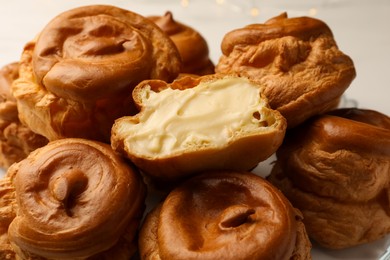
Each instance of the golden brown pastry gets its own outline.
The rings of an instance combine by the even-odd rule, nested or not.
[[[128,157],[146,174],[161,180],[171,181],[206,170],[216,169],[249,170],[273,154],[281,144],[285,133],[286,125],[285,119],[275,110],[270,109],[260,86],[242,77],[210,75],[196,78],[184,77],[169,84],[162,81],[152,80],[142,82],[134,89],[133,94],[136,105],[140,107],[140,113],[134,116],[124,117],[116,120],[112,130],[111,144],[114,149]]]
[[[182,59],[183,66],[180,72],[198,75],[214,74],[214,65],[209,56],[209,50],[208,45],[205,39],[198,31],[191,27],[174,20],[172,13],[168,11],[164,16],[153,16],[147,17],[158,25],[173,41],[178,49]]]
[[[289,201],[284,197],[282,193],[262,178],[251,173],[239,172],[206,172],[189,180],[172,191],[165,200],[148,214],[141,228],[139,240],[140,255],[142,260],[152,259],[156,260],[197,259],[232,259],[237,260],[248,259],[252,260],[261,259],[277,260],[290,259],[311,259],[310,251],[311,245],[305,230],[300,212],[292,207]]]
[[[135,251],[135,235],[144,210],[145,187],[137,171],[131,167],[106,144],[88,140],[75,138],[54,141],[45,146],[34,151],[25,159],[9,168],[8,173],[15,176],[13,181],[18,209],[15,217],[9,226],[8,237],[16,253],[21,259],[129,259]]]
[[[13,86],[13,91],[17,101],[21,120],[34,131],[52,140],[67,137],[79,137],[109,142],[110,130],[115,119],[130,113],[129,108],[132,104],[131,93],[136,84],[145,79],[159,79],[169,81],[174,79],[179,72],[181,64],[179,54],[174,44],[167,35],[148,19],[135,13],[113,6],[97,5],[75,8],[60,14],[48,23],[36,39],[25,46],[20,63],[20,77]]]
[[[47,139],[33,132],[19,121],[16,102],[11,92],[11,86],[13,81],[18,78],[18,63],[11,63],[5,66],[0,69],[0,167],[7,168],[12,164],[25,158],[29,153],[37,148],[47,144]]]
[[[0,259],[5,260],[10,260],[15,259],[15,253],[11,246],[10,242],[9,242],[7,233],[9,224],[11,223],[15,216],[16,212],[16,206],[15,191],[13,186],[11,182],[11,178],[7,176],[3,177],[5,178],[0,178]]]
[[[288,18],[286,12],[269,20],[263,24],[257,24],[249,25],[243,28],[234,30],[226,34],[221,45],[223,54],[216,66],[216,73],[236,73],[257,81],[266,86],[264,93],[269,100],[271,108],[276,109],[287,119],[288,129],[296,126],[312,116],[329,111],[338,105],[339,99],[355,77],[355,70],[353,62],[350,58],[339,50],[330,28],[323,22],[317,19],[306,17]]]
[[[304,216],[304,221],[309,236],[325,247],[339,249],[365,243],[379,239],[390,233],[389,187],[390,183],[390,117],[372,110],[354,109],[341,109],[334,111],[330,114],[317,117],[307,122],[286,135],[285,141],[277,153],[277,160],[268,179],[276,186],[281,189],[294,206],[301,210]]]

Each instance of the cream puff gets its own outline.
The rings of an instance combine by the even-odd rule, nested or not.
[[[16,102],[11,92],[11,85],[19,76],[19,66],[17,62],[6,65],[0,69],[0,167],[7,168],[12,164],[23,159],[32,151],[47,144],[48,140],[44,137],[33,132],[26,126],[21,123],[18,117],[18,112]]]
[[[154,22],[170,37],[177,47],[183,62],[181,73],[189,74],[202,75],[214,74],[214,65],[209,56],[209,48],[205,39],[198,31],[191,27],[175,20],[172,13],[168,11],[162,16],[153,16],[147,17]]]
[[[116,150],[128,158],[147,175],[160,180],[171,181],[186,177],[207,170],[249,170],[273,154],[281,144],[286,130],[286,122],[279,112],[270,108],[264,95],[261,86],[243,77],[211,75],[196,78],[190,77],[184,77],[169,84],[163,81],[151,80],[140,83],[133,91],[133,97],[140,110],[138,114],[117,119],[112,129],[111,145]]]
[[[20,62],[20,77],[13,85],[13,93],[17,101],[21,121],[31,128],[35,132],[41,134],[51,141],[62,138],[71,137],[76,137],[109,142],[112,124],[116,118],[130,114],[129,108],[132,104],[131,95],[132,89],[141,81],[147,79],[159,79],[169,81],[175,79],[179,72],[181,65],[180,56],[174,44],[168,36],[164,33],[150,20],[133,12],[113,6],[101,5],[93,5],[80,7],[63,12],[48,23],[34,40],[25,45]]]
[[[316,117],[287,133],[284,142],[277,152],[277,159],[268,180],[282,191],[295,207],[302,211],[306,228],[309,236],[322,246],[335,249],[345,248],[370,242],[381,238],[390,233],[390,206],[389,202],[390,168],[390,119],[387,115],[371,110],[352,108],[334,110],[328,114]]]
[[[352,59],[339,49],[331,30],[323,21],[309,17],[302,17],[288,18],[286,12],[267,21],[263,24],[253,24],[231,31],[224,36],[221,45],[223,54],[216,66],[216,72],[226,74],[235,73],[260,82],[265,87],[264,94],[269,100],[271,108],[276,109],[287,119],[288,128],[293,128],[311,117],[331,110],[337,107],[341,96],[348,87],[355,77],[356,73]]]
[[[71,138],[52,141],[47,145],[34,151],[25,159],[11,166],[7,174],[14,176],[12,183],[14,187],[17,207],[16,215],[9,225],[8,232],[8,238],[19,259],[130,259],[136,250],[136,233],[143,214],[146,190],[138,171],[127,163],[106,144],[84,139]]]
[[[205,172],[187,181],[176,188],[154,209],[147,216],[141,228],[139,239],[140,258],[144,260],[209,259],[227,259],[242,260],[267,259],[271,260],[296,259],[294,260],[311,259],[311,244],[307,236],[300,212],[292,207],[290,203],[281,192],[261,177],[247,172],[233,172]]]

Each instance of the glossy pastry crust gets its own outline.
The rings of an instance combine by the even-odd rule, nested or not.
[[[182,59],[183,65],[180,73],[186,73],[198,75],[203,75],[214,74],[214,65],[209,56],[209,50],[208,45],[205,39],[198,31],[191,27],[175,20],[172,13],[168,11],[164,16],[153,16],[147,17],[154,22],[170,37],[177,47]]]
[[[170,84],[160,81],[144,81],[135,88],[133,92],[134,99],[140,111],[137,115],[118,119],[112,129],[111,145],[114,149],[130,159],[147,175],[159,180],[172,181],[206,170],[228,169],[233,170],[249,170],[273,154],[281,144],[286,130],[286,120],[275,110],[270,109],[258,85],[244,78],[229,76],[210,75],[195,78],[191,77],[184,77]]]
[[[300,213],[292,207],[288,200],[274,187],[262,178],[251,173],[239,172],[206,172],[187,181],[172,191],[163,202],[148,214],[141,228],[139,240],[140,256],[142,260],[153,259],[168,259],[172,260],[181,259],[264,259],[311,259],[310,253],[311,245],[307,237]]]
[[[18,112],[16,102],[11,91],[11,86],[14,80],[18,79],[19,73],[19,66],[17,62],[11,63],[5,66],[0,69],[0,167],[7,168],[12,164],[23,159],[32,151],[47,144],[48,140],[42,136],[33,132],[26,126],[21,123],[18,117]]]
[[[95,5],[76,8],[62,13],[49,22],[36,39],[25,46],[20,63],[20,78],[14,84],[13,91],[18,103],[21,120],[34,131],[41,134],[50,140],[54,140],[65,137],[78,137],[108,142],[113,121],[120,116],[131,114],[131,90],[141,81],[147,79],[159,79],[169,81],[173,80],[178,75],[181,65],[180,57],[176,47],[169,37],[160,30],[153,22],[142,16],[127,10],[112,6],[102,5]]]
[[[225,35],[221,45],[223,54],[216,66],[216,73],[237,73],[257,81],[266,86],[265,94],[269,100],[271,108],[279,110],[287,120],[289,128],[295,127],[312,116],[332,110],[337,106],[340,97],[349,86],[356,74],[353,62],[350,57],[340,51],[329,27],[323,22],[315,18],[303,17],[288,18],[286,12],[267,21],[263,24],[253,24],[230,32]]]
[[[13,182],[18,210],[8,229],[8,237],[17,255],[22,259],[114,259],[129,259],[135,251],[135,235],[144,210],[145,186],[137,171],[118,156],[107,144],[81,139],[61,139],[50,143],[46,146],[38,149],[25,159],[9,168],[8,173],[15,175]]]
[[[359,109],[341,109],[311,120],[286,135],[285,141],[277,153],[277,160],[268,179],[276,186],[280,188],[293,205],[302,211],[308,235],[324,247],[333,248],[344,248],[373,241],[383,237],[390,232],[389,201],[388,196],[390,169],[390,118],[376,111]]]

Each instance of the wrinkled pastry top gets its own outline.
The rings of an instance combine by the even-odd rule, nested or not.
[[[175,20],[171,12],[166,12],[165,16],[152,16],[148,18],[155,22],[172,40],[175,44],[181,56],[183,63],[182,73],[192,73],[197,74],[203,69],[209,73],[206,74],[212,74],[213,70],[213,66],[209,58],[209,50],[208,45],[205,39],[198,31],[187,25],[185,25]],[[210,69],[206,69],[206,67],[210,67]]]
[[[235,73],[259,82],[265,86],[264,93],[269,100],[270,108],[277,109],[287,120],[288,128],[293,128],[314,115],[322,114],[335,108],[340,97],[349,86],[356,74],[352,59],[339,49],[329,27],[323,21],[309,17],[301,17],[289,18],[285,12],[261,24],[252,24],[229,32],[224,36],[221,46],[223,54],[216,66],[215,72],[224,74]]]
[[[321,196],[336,198],[341,201],[364,202],[375,198],[388,188],[389,180],[388,174],[390,170],[390,117],[372,110],[348,108],[335,110],[328,114],[313,119],[286,135],[285,142],[277,153],[278,160],[285,162],[286,175],[290,176],[296,186],[308,192],[312,192]]]
[[[329,27],[323,21],[309,17],[304,17],[288,18],[286,13],[282,13],[282,14],[266,21],[264,24],[254,24],[248,25],[243,28],[234,30],[226,34],[222,42],[221,48],[224,54],[227,55],[232,51],[235,45],[248,45],[259,44],[264,41],[276,38],[288,36],[293,36],[301,39],[305,41],[315,38],[322,34],[328,35],[334,37]]]
[[[26,159],[12,166],[11,171],[16,173],[14,182],[19,210],[16,217],[12,222],[9,228],[9,240],[17,247],[32,254],[50,259],[83,259],[108,249],[114,245],[125,230],[132,218],[138,215],[143,203],[145,190],[142,182],[135,171],[129,166],[105,144],[81,139],[63,139],[50,143],[46,146],[35,151]]]
[[[295,245],[296,231],[296,215],[290,204],[279,191],[261,178],[253,174],[239,173],[208,173],[194,178],[170,193],[162,205],[159,217],[157,232],[159,251],[161,259],[286,259],[290,258]]]
[[[180,66],[180,58],[174,45],[169,38],[162,33],[155,24],[142,16],[132,12],[112,6],[96,5],[77,8],[62,13],[49,22],[37,38],[32,62],[34,71],[37,81],[51,92],[61,97],[82,100],[95,99],[132,87],[143,79],[157,78],[165,80],[170,80],[177,76]]]

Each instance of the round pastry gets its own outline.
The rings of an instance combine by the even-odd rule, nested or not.
[[[310,255],[311,245],[305,230],[300,212],[292,207],[289,201],[284,197],[282,193],[262,178],[249,172],[206,172],[185,182],[170,192],[166,199],[148,214],[140,230],[139,243],[140,258],[144,260],[151,259],[157,260],[196,259],[232,259],[236,260],[247,259],[253,260],[258,259],[280,260],[285,259],[311,259]]]
[[[168,11],[164,16],[153,16],[147,17],[158,25],[173,41],[177,47],[182,59],[183,66],[180,72],[198,75],[214,74],[214,65],[209,57],[209,50],[207,42],[199,32],[193,28],[178,22],[173,19],[172,13]]]
[[[306,17],[288,18],[286,12],[269,20],[263,24],[257,24],[249,25],[243,28],[234,30],[226,34],[221,45],[223,54],[216,66],[216,73],[234,73],[245,76],[257,81],[266,86],[264,94],[269,100],[271,108],[276,109],[287,119],[288,129],[296,126],[312,116],[332,110],[338,105],[340,97],[349,86],[356,74],[353,62],[350,58],[339,50],[330,28],[323,22],[317,19]]]
[[[13,81],[18,78],[18,63],[12,63],[5,66],[0,69],[0,167],[7,168],[12,164],[23,159],[32,151],[47,144],[48,140],[42,136],[34,133],[27,127],[19,122],[18,113],[16,102],[11,92],[11,86]]]
[[[129,108],[132,104],[131,95],[132,89],[141,81],[147,79],[159,79],[169,81],[173,80],[179,73],[181,64],[180,57],[176,47],[169,37],[147,18],[132,12],[112,6],[100,5],[95,5],[76,8],[60,14],[48,23],[36,39],[25,46],[20,63],[20,77],[13,86],[13,91],[17,101],[21,120],[34,131],[52,140],[67,137],[78,137],[109,142],[110,130],[115,119],[130,113]]]
[[[9,225],[15,217],[16,211],[16,205],[15,192],[10,177],[6,176],[4,178],[0,178],[0,259],[8,260],[15,259],[15,253],[9,241],[7,233]]]
[[[359,109],[337,109],[330,114],[319,116],[308,121],[287,134],[284,142],[277,153],[277,160],[268,179],[284,193],[294,206],[301,210],[304,216],[304,222],[309,236],[325,247],[337,249],[349,247],[373,241],[383,237],[390,232],[389,190],[390,180],[390,117],[375,111]]]
[[[9,226],[8,233],[9,239],[16,253],[22,259],[129,259],[136,250],[135,242],[135,235],[144,210],[145,186],[137,171],[119,157],[108,144],[82,139],[72,138],[53,141],[45,146],[34,151],[25,159],[9,168],[8,173],[14,174],[13,184],[15,188],[16,200],[18,208],[16,216]]]
[[[282,142],[286,128],[285,119],[275,110],[270,109],[261,87],[245,78],[229,76],[209,75],[195,78],[191,77],[184,77],[169,84],[163,81],[151,80],[142,82],[133,90],[133,97],[140,111],[137,115],[117,119],[112,129],[111,145],[114,149],[132,160],[145,174],[157,179],[169,182],[200,172],[207,170],[229,169],[234,170],[249,170],[253,168],[261,161],[265,160],[275,152]]]

